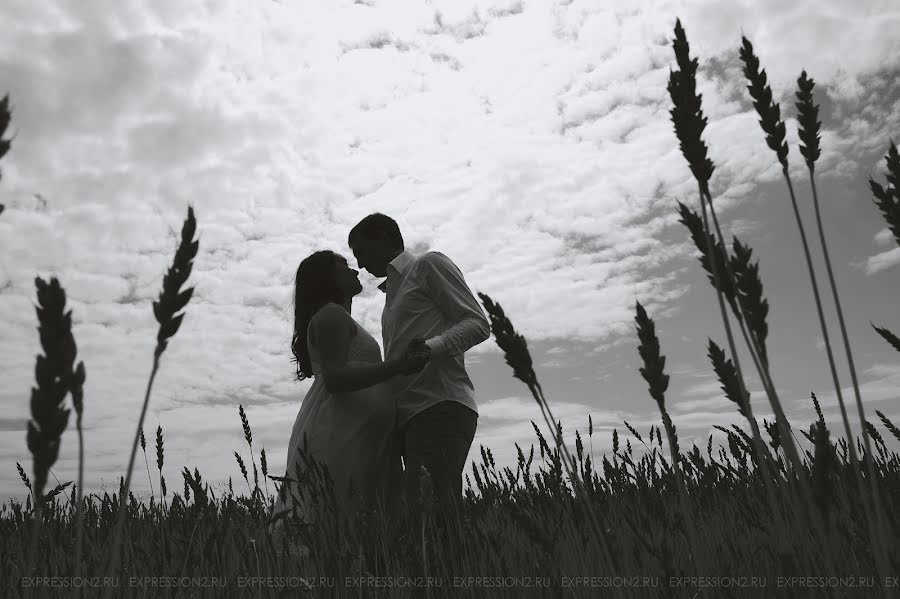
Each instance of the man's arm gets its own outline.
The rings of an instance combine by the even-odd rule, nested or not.
[[[448,257],[439,252],[430,252],[422,257],[425,284],[423,289],[452,324],[443,334],[427,339],[426,343],[431,349],[432,358],[439,358],[459,355],[490,337],[490,325],[480,305],[466,284],[462,273]]]

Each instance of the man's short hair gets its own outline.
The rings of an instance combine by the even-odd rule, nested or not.
[[[374,239],[379,231],[384,232],[388,237],[396,249],[404,249],[404,242],[399,227],[394,219],[381,213],[374,213],[365,217],[356,225],[351,230],[348,237],[348,245],[353,246],[355,241],[362,237],[369,239]]]

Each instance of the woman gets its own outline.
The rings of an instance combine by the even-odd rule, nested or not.
[[[281,493],[275,514],[295,507],[305,521],[322,518],[322,502],[313,502],[316,471],[305,462],[300,448],[319,464],[326,467],[332,480],[338,512],[349,517],[363,504],[386,503],[392,486],[398,488],[401,475],[399,459],[393,449],[395,418],[394,400],[385,382],[394,376],[415,374],[425,367],[428,355],[412,347],[399,359],[383,362],[379,345],[350,315],[353,297],[362,291],[357,271],[349,267],[345,258],[325,249],[302,260],[296,272],[294,330],[291,349],[296,362],[298,380],[315,377],[304,399],[294,425],[288,449],[286,477],[302,483],[285,482],[285,493]],[[295,505],[294,493],[299,497],[299,505]]]

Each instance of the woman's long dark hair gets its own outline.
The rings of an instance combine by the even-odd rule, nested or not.
[[[307,331],[309,323],[315,312],[329,302],[344,304],[345,296],[335,281],[336,259],[346,259],[329,250],[323,250],[312,254],[303,260],[298,267],[295,279],[294,302],[294,327],[291,348],[296,364],[297,381],[313,376],[310,358],[307,347]]]

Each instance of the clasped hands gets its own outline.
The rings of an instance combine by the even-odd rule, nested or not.
[[[402,363],[402,373],[407,375],[414,374],[422,370],[431,358],[431,349],[425,342],[424,338],[420,337],[414,337],[409,343],[406,350],[401,359]]]

